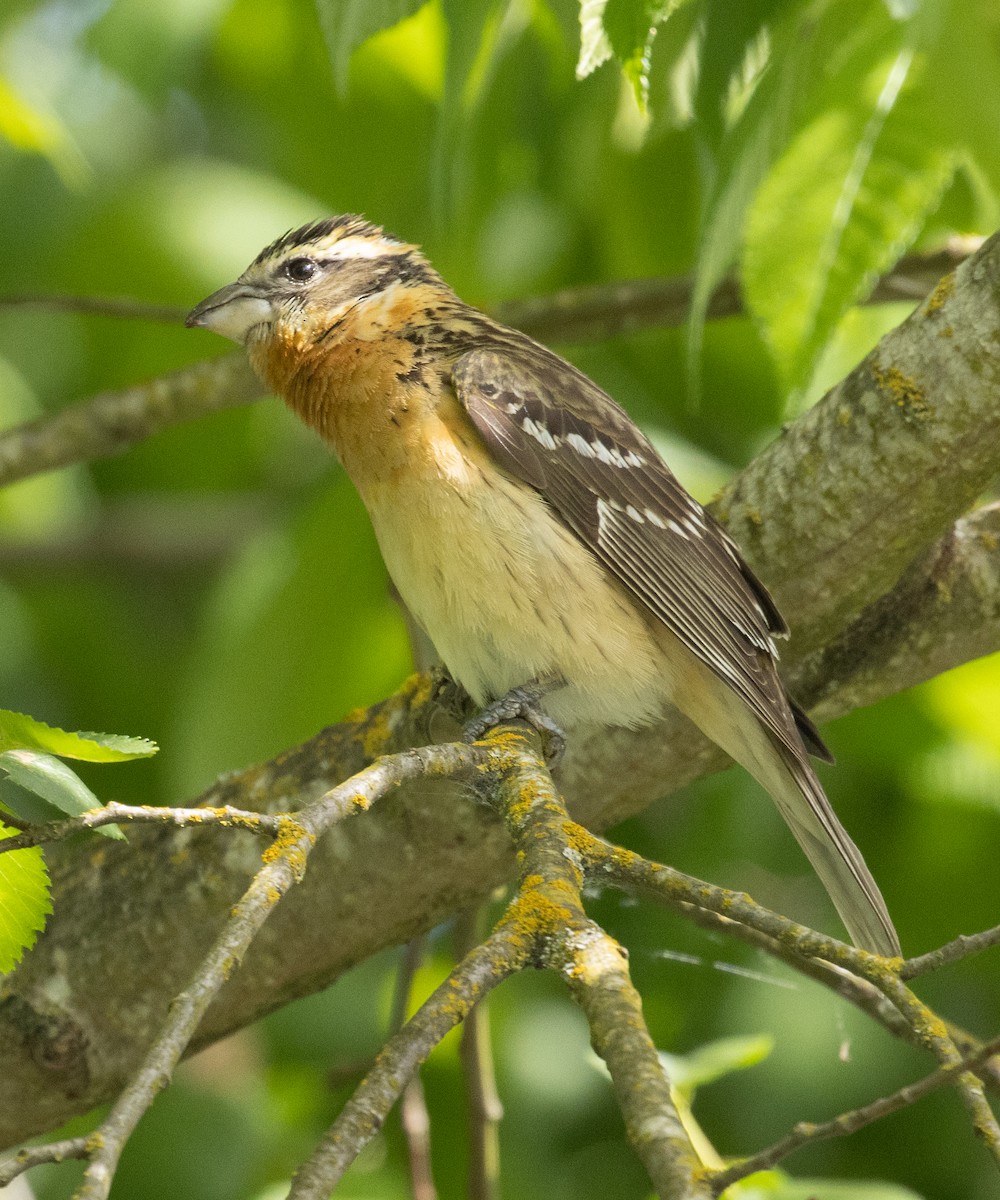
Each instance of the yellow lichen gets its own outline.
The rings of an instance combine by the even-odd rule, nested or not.
[[[504,924],[520,940],[529,944],[544,936],[563,931],[572,922],[574,914],[572,909],[554,900],[548,893],[549,889],[541,885],[541,876],[531,876],[525,880],[520,894],[510,906],[504,919]]]
[[[905,415],[921,419],[925,419],[932,413],[922,390],[914,380],[906,375],[896,366],[884,367],[876,361],[871,369],[880,390],[889,396],[892,401]]]
[[[941,309],[954,291],[955,285],[954,273],[950,273],[941,279],[935,287],[925,303],[924,310],[926,314],[930,314]]]
[[[268,865],[282,858],[287,862],[297,880],[301,879],[305,871],[307,853],[306,846],[311,847],[316,838],[291,817],[281,819],[278,832],[273,842],[262,854],[262,861]]]
[[[384,754],[390,749],[392,732],[390,717],[391,702],[387,702],[383,707],[370,716],[368,723],[361,728],[357,736],[360,741],[367,759],[372,761]]]

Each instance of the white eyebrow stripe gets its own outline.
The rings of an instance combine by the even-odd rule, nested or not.
[[[326,258],[337,259],[368,258],[377,258],[400,250],[400,244],[383,238],[374,239],[353,236],[334,241],[328,245],[317,243],[315,249]]]

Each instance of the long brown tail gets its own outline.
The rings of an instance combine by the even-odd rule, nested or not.
[[[768,788],[778,808],[824,885],[853,941],[858,947],[891,957],[901,954],[899,940],[881,893],[860,852],[836,816],[808,760],[795,758],[782,747],[775,746],[776,768],[770,780],[761,782]]]

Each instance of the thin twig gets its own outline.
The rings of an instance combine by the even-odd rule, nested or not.
[[[903,961],[886,959],[803,927],[755,903],[747,894],[728,892],[615,847],[573,824],[571,832],[573,843],[592,875],[602,876],[676,903],[693,904],[748,925],[788,946],[798,956],[823,960],[867,980],[893,1004],[912,1031],[915,1042],[932,1053],[943,1067],[954,1067],[962,1058],[944,1023],[905,986],[898,974]],[[1000,1127],[988,1104],[981,1081],[968,1071],[957,1074],[952,1082],[971,1119],[974,1130],[1000,1164]]]
[[[412,1200],[436,1200],[437,1193],[433,1178],[430,1131],[431,1123],[419,1070],[405,1085],[400,1106],[400,1120],[407,1147]],[[397,1033],[405,1024],[411,996],[414,977],[422,961],[426,947],[426,936],[422,935],[408,942],[397,970],[389,1030],[390,1035]]]
[[[41,308],[66,313],[181,325],[188,310],[179,307],[157,304],[119,296],[113,297],[86,295],[26,293],[0,295],[0,308]]]
[[[511,918],[532,934],[541,963],[561,973],[589,1022],[592,1043],[608,1067],[630,1141],[660,1197],[699,1200],[709,1197],[700,1161],[676,1109],[664,1067],[642,1017],[641,1000],[630,981],[625,950],[585,914],[582,898],[583,862],[571,833],[575,827],[536,749],[537,739],[509,738],[507,778],[495,798],[518,852],[520,888],[509,911]]]
[[[469,1167],[467,1193],[470,1200],[500,1200],[500,1157],[499,1124],[503,1116],[503,1109],[496,1082],[489,1015],[489,1001],[487,997],[473,1008],[462,1025],[459,1053],[465,1088],[469,1137]],[[464,910],[456,922],[456,940],[460,955],[466,954],[480,939],[480,924],[485,908]]]
[[[89,1135],[84,1135],[59,1141],[21,1148],[13,1155],[0,1162],[0,1188],[5,1187],[21,1174],[36,1166],[48,1163],[58,1163],[68,1160],[86,1158],[91,1150]]]
[[[300,1167],[293,1180],[288,1200],[326,1200],[362,1148],[376,1135],[402,1091],[405,1084],[438,1043],[486,993],[524,965],[526,958],[524,943],[509,926],[501,925],[486,941],[460,962],[406,1025],[383,1048],[373,1066],[311,1157]]]
[[[874,1020],[893,1035],[913,1045],[922,1047],[921,1041],[893,1003],[870,982],[819,958],[803,958],[788,945],[748,925],[692,904],[671,904],[689,919],[703,928],[732,937],[784,963],[794,970],[827,988]],[[947,1032],[963,1056],[970,1057],[979,1053],[982,1042],[952,1022],[944,1021]],[[977,1069],[977,1073],[994,1093],[1000,1092],[1000,1062],[987,1059]]]
[[[225,806],[214,808],[180,808],[153,806],[131,806],[112,801],[102,807],[89,810],[75,817],[27,826],[23,832],[0,841],[0,854],[62,840],[80,832],[114,824],[132,824],[147,823],[177,826],[196,826],[219,825],[273,837],[280,832],[284,817]]]
[[[104,392],[54,413],[0,433],[0,487],[54,469],[119,454],[170,426],[215,412],[252,403],[267,393],[252,371],[244,353],[239,352],[189,366],[122,391]]]
[[[400,1105],[400,1119],[407,1146],[411,1193],[413,1200],[437,1200],[437,1191],[433,1177],[431,1147],[431,1122],[422,1080],[418,1069],[404,1087]]]
[[[973,935],[962,935],[934,950],[907,960],[900,969],[900,977],[904,979],[912,979],[956,962],[1000,944],[1000,925]]]
[[[729,1186],[759,1171],[769,1169],[798,1149],[824,1139],[848,1135],[884,1117],[911,1105],[934,1090],[955,1083],[957,1073],[975,1070],[1000,1051],[1000,1036],[951,1065],[943,1066],[915,1083],[902,1087],[895,1092],[822,1123],[800,1122],[783,1138],[771,1146],[712,1175],[711,1184],[713,1194],[719,1195]]]

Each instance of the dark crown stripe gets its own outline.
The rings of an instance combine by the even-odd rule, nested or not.
[[[271,243],[260,252],[254,261],[254,266],[272,257],[325,238],[338,231],[342,231],[344,237],[353,236],[383,238],[394,242],[398,240],[378,226],[355,214],[345,214],[318,220],[288,231]]]

